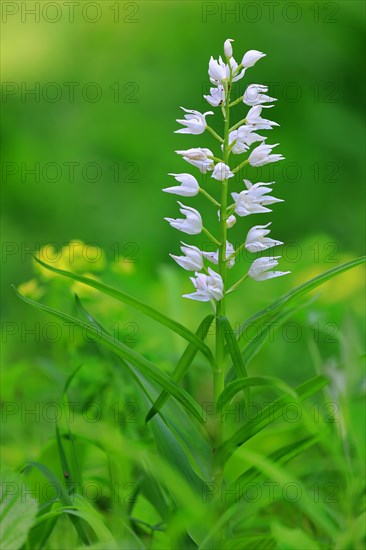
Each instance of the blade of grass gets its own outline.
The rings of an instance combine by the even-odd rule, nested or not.
[[[219,408],[223,408],[226,404],[232,400],[236,394],[244,388],[248,387],[257,386],[267,386],[272,387],[285,393],[289,394],[296,399],[297,395],[295,391],[283,381],[274,377],[250,377],[246,378],[241,378],[229,383],[225,388],[221,394],[219,398],[218,405]]]
[[[271,315],[285,306],[294,300],[299,298],[322,284],[350,269],[352,269],[361,265],[365,262],[366,258],[365,256],[343,264],[315,277],[293,289],[279,298],[269,306],[257,312],[242,324],[238,329],[236,335],[239,340],[245,329],[251,324],[259,320],[263,321]]]
[[[55,433],[56,431],[56,439],[60,463],[62,470],[68,476],[65,476],[65,483],[68,489],[68,493],[70,494],[73,487],[75,486],[73,480],[73,476],[69,465],[64,447],[62,443],[62,439],[61,438],[58,424],[56,424]]]

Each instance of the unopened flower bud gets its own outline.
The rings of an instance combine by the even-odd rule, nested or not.
[[[227,59],[231,58],[233,55],[233,49],[231,43],[232,41],[233,43],[233,39],[227,39],[224,43],[224,53]]]
[[[226,227],[229,228],[233,227],[233,226],[236,222],[236,217],[233,215],[231,215],[227,218],[226,223]]]

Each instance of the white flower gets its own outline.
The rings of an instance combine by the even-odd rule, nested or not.
[[[261,141],[265,141],[266,137],[260,135],[254,132],[254,128],[251,126],[245,125],[243,125],[238,128],[237,140],[240,142],[244,142],[249,146],[256,142]]]
[[[256,130],[272,129],[272,126],[280,126],[275,122],[261,118],[262,106],[258,105],[251,108],[248,113],[246,117],[247,124],[252,127]]]
[[[271,188],[265,186],[272,185],[275,182],[265,183],[259,182],[253,185],[249,180],[243,180],[248,190],[244,190],[239,193],[232,192],[231,194],[235,202],[235,212],[240,216],[245,216],[256,213],[260,213],[271,212],[271,210],[265,206],[279,202],[284,202],[280,199],[267,195],[267,193],[273,192]]]
[[[207,100],[210,105],[216,107],[220,105],[225,105],[225,91],[222,85],[218,85],[217,89],[216,87],[210,88],[210,95],[204,95],[203,97]]]
[[[267,227],[272,224],[270,222],[265,225],[259,225],[255,226],[249,230],[245,243],[245,248],[250,252],[259,252],[270,248],[284,243],[281,242],[265,236],[271,232]]]
[[[229,167],[229,166],[222,162],[218,162],[215,166],[212,176],[212,178],[217,179],[215,180],[221,181],[225,180],[234,176]]]
[[[253,66],[257,61],[266,55],[266,54],[256,50],[250,50],[244,54],[243,58],[241,63],[244,68],[248,68]]]
[[[248,150],[250,145],[258,141],[263,141],[267,138],[254,132],[254,128],[251,126],[244,125],[235,130],[229,133],[229,145],[231,145],[235,140],[235,142],[231,150],[233,154],[240,154]]]
[[[202,220],[201,216],[199,212],[193,208],[183,205],[179,200],[178,203],[181,207],[180,212],[187,217],[185,219],[181,219],[163,218],[169,222],[171,226],[185,233],[192,235],[201,233],[202,229]]]
[[[222,59],[220,55],[219,61],[216,60],[211,56],[209,63],[209,68],[208,72],[210,80],[213,84],[222,84],[222,82],[228,78],[227,70],[227,66]]]
[[[203,133],[206,129],[207,125],[205,118],[208,114],[215,114],[211,111],[202,114],[198,111],[185,109],[184,107],[180,107],[188,114],[184,115],[185,119],[177,119],[177,122],[187,127],[175,131],[175,133],[188,134],[198,135]]]
[[[230,57],[229,61],[229,65],[224,63],[220,55],[218,62],[211,56],[209,64],[209,69],[208,73],[210,78],[211,83],[217,85],[221,84],[226,81],[230,78],[230,68],[233,75],[238,70],[238,65],[234,58]],[[242,78],[244,75],[245,70],[243,70],[238,74],[232,77],[232,81],[235,82]]]
[[[255,84],[253,84],[248,86],[243,96],[243,103],[249,106],[254,106],[275,101],[277,100],[265,94],[268,92],[268,87],[266,86]]]
[[[269,145],[264,143],[262,143],[254,149],[249,156],[248,160],[250,165],[254,167],[258,167],[273,162],[277,162],[285,158],[280,154],[270,154],[273,148],[280,144]]]
[[[252,278],[257,281],[261,281],[272,278],[281,276],[290,273],[290,271],[283,272],[279,271],[267,271],[279,265],[277,260],[280,256],[272,257],[262,257],[255,260],[251,266],[249,270],[248,275]]]
[[[192,175],[185,173],[179,174],[175,174],[171,173],[168,175],[174,176],[176,180],[182,184],[181,186],[175,186],[163,189],[164,192],[175,194],[182,196],[191,197],[197,195],[199,192],[199,185],[196,179]]]
[[[230,64],[233,76],[232,81],[233,82],[235,82],[239,80],[243,77],[245,73],[245,69],[244,69],[239,73],[235,76],[234,75],[238,68],[238,64],[232,56],[229,60],[229,64]],[[228,76],[230,75],[230,70],[227,66]]]
[[[246,143],[245,138],[244,140],[240,140],[238,136],[238,130],[235,130],[229,133],[229,145],[230,145],[234,142],[235,142],[232,148],[231,147],[231,152],[234,154],[240,154],[248,150],[250,148],[249,147]]]
[[[184,246],[181,247],[181,251],[186,255],[184,256],[169,255],[182,267],[186,270],[191,271],[200,271],[203,266],[203,255],[202,251],[198,248],[194,246],[188,245],[181,241]]]
[[[212,171],[214,167],[214,161],[208,157],[213,157],[212,151],[206,148],[191,148],[187,150],[177,150],[176,153],[182,155],[183,159],[192,165],[196,166],[200,171],[200,172],[204,174],[208,171]]]
[[[233,55],[233,49],[231,43],[232,42],[235,40],[231,39],[226,39],[224,43],[224,53],[226,57],[227,58],[231,58]]]
[[[215,264],[218,264],[219,256],[219,250],[215,251],[217,252],[202,252],[203,256]],[[227,241],[226,242],[226,259],[228,259],[235,251],[235,250],[232,244]],[[227,263],[228,269],[232,268],[235,263],[235,259],[233,256]]]
[[[182,296],[188,298],[195,300],[205,302],[214,299],[218,301],[222,299],[223,295],[223,282],[221,276],[210,268],[208,268],[209,276],[201,273],[195,273],[196,277],[190,277],[191,280],[197,292],[193,293],[184,295]]]

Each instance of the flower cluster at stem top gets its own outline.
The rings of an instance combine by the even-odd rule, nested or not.
[[[178,201],[183,218],[165,218],[171,226],[188,235],[205,234],[217,245],[217,252],[204,252],[197,247],[182,242],[181,251],[184,255],[170,255],[185,270],[196,272],[195,276],[190,278],[196,291],[183,296],[194,300],[219,302],[224,296],[232,291],[248,276],[257,281],[261,281],[290,273],[274,270],[278,263],[279,256],[263,256],[254,260],[248,272],[231,289],[226,289],[226,270],[232,268],[239,252],[244,248],[251,253],[258,253],[284,243],[269,237],[271,222],[263,225],[256,225],[250,229],[244,243],[235,250],[231,243],[227,240],[227,232],[236,222],[236,216],[242,217],[254,214],[271,212],[270,205],[283,201],[271,195],[273,182],[266,183],[260,182],[254,183],[244,179],[244,189],[238,193],[231,192],[232,204],[228,204],[228,181],[246,164],[256,167],[285,159],[281,154],[273,154],[272,150],[279,144],[270,145],[266,143],[267,137],[256,133],[263,130],[271,130],[277,123],[262,117],[262,110],[273,106],[274,98],[266,94],[268,90],[267,86],[256,84],[249,85],[240,98],[230,103],[231,85],[245,77],[246,70],[254,66],[265,54],[256,50],[251,50],[245,53],[239,65],[233,57],[232,40],[228,39],[224,44],[225,63],[220,55],[218,60],[210,57],[208,72],[211,84],[210,94],[203,96],[213,108],[221,107],[225,124],[224,137],[219,136],[208,124],[207,117],[214,115],[213,110],[202,113],[182,107],[184,118],[176,121],[183,126],[175,133],[199,135],[208,130],[220,143],[220,152],[216,157],[210,149],[199,147],[176,151],[186,162],[195,167],[204,175],[212,171],[211,177],[219,183],[221,188],[221,202],[218,201],[202,187],[194,176],[188,173],[172,174],[178,184],[164,189],[162,191],[185,197],[192,197],[202,193],[218,210],[220,235],[217,239],[204,227],[201,215],[197,210]],[[230,128],[229,123],[230,107],[241,102],[250,108],[244,119]],[[229,161],[230,155],[241,155],[246,152],[248,157],[234,168]],[[206,266],[206,262],[216,265],[215,270]]]

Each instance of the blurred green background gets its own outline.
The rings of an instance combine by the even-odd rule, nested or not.
[[[139,268],[150,276],[161,262],[167,262],[167,252],[176,251],[179,236],[161,219],[178,212],[171,196],[161,194],[161,188],[169,184],[168,172],[187,171],[187,166],[173,151],[196,145],[217,147],[211,135],[191,136],[173,135],[180,114],[179,105],[200,110],[210,109],[201,95],[207,91],[207,66],[210,55],[219,56],[226,37],[235,38],[234,53],[239,60],[245,51],[256,48],[267,53],[267,57],[250,70],[240,86],[251,83],[268,83],[278,101],[270,114],[282,127],[266,134],[270,143],[280,142],[279,150],[287,160],[273,167],[278,195],[287,200],[271,216],[277,236],[286,242],[295,242],[324,233],[344,251],[356,256],[362,252],[363,167],[362,156],[364,149],[362,101],[363,93],[363,31],[364,3],[359,1],[329,2],[224,2],[222,7],[220,2],[111,2],[107,0],[82,11],[83,2],[75,3],[74,23],[64,2],[59,2],[60,12],[42,1],[38,23],[19,3],[5,2],[3,6],[2,50],[3,178],[5,240],[34,249],[37,243],[56,242],[59,246],[75,238],[98,243],[112,256],[112,245],[136,242],[139,247]],[[30,271],[30,261],[22,262],[19,254],[8,254],[6,284],[22,282]],[[39,162],[40,177],[23,172]],[[6,13],[6,4],[17,4],[20,10],[13,15]],[[236,239],[242,239],[243,222],[233,230]],[[69,163],[76,163],[74,179],[69,177]],[[25,89],[38,89],[40,94],[23,95]],[[75,99],[70,101],[68,90],[74,86]],[[89,163],[97,163],[99,168],[90,167],[82,170]],[[30,11],[35,2],[23,2]],[[239,105],[237,116],[246,111]]]
[[[287,160],[258,170],[250,169],[229,182],[233,190],[241,191],[243,176],[255,181],[276,181],[275,196],[286,199],[269,215],[238,219],[229,237],[235,246],[242,243],[250,226],[272,221],[272,237],[284,241],[280,269],[292,271],[289,276],[259,284],[250,279],[228,302],[228,313],[234,326],[305,280],[364,253],[364,49],[365,3],[361,1],[286,2],[114,1],[47,2],[2,2],[2,291],[2,399],[6,413],[2,451],[4,462],[14,469],[36,459],[63,478],[54,432],[53,410],[47,407],[62,402],[65,379],[81,365],[67,395],[77,406],[73,431],[77,434],[83,482],[99,480],[107,488],[107,458],[83,436],[100,444],[117,461],[119,481],[136,480],[136,468],[127,451],[132,440],[152,450],[152,435],[143,422],[148,409],[132,381],[113,356],[30,307],[19,300],[9,285],[18,286],[22,293],[62,311],[75,312],[73,293],[78,293],[85,307],[113,334],[170,373],[184,348],[182,339],[120,303],[34,266],[31,254],[42,249],[43,259],[53,264],[52,252],[59,258],[58,266],[96,277],[148,303],[195,330],[211,306],[181,299],[181,294],[192,291],[188,275],[169,258],[168,253],[178,253],[181,234],[169,227],[163,217],[178,217],[175,198],[160,191],[173,183],[168,173],[188,172],[200,176],[173,151],[198,146],[219,152],[212,135],[188,136],[174,134],[182,106],[204,112],[211,109],[202,96],[208,92],[208,60],[222,54],[224,39],[234,38],[234,55],[239,62],[246,51],[254,48],[268,54],[238,83],[237,92],[250,83],[267,84],[278,101],[267,117],[280,123],[280,127],[265,133]],[[355,487],[364,462],[362,382],[364,270],[359,267],[322,286],[309,306],[295,314],[271,338],[250,365],[250,375],[275,375],[293,386],[321,372],[331,379],[324,396],[338,406],[345,417],[338,439],[328,434],[324,439],[328,451],[317,450],[294,464],[308,484],[335,479],[343,488],[343,439],[346,435],[354,456]],[[211,376],[206,361],[199,354],[183,386],[201,403],[212,400]],[[302,438],[305,426],[280,426],[253,444],[266,453],[291,441],[292,427]],[[216,234],[217,214],[200,197],[182,201],[201,210],[205,225]],[[77,547],[74,533],[59,522],[49,548]],[[350,519],[348,532],[353,533],[354,502],[341,491],[337,515]],[[109,515],[107,524],[118,534],[109,492],[94,504],[98,510]],[[134,514],[152,524],[162,521],[142,497]],[[233,283],[248,269],[249,257],[241,257],[230,274]],[[95,423],[90,403],[100,405],[104,417]],[[205,247],[204,236],[185,237],[183,241]],[[209,178],[201,178],[209,191],[216,195],[218,185]],[[239,104],[232,113],[236,123],[248,109]],[[272,397],[265,390],[254,394],[261,404]],[[221,134],[221,112],[211,124]],[[129,421],[128,403],[135,405],[136,417]],[[320,416],[328,415],[327,403],[320,401]],[[256,333],[243,334],[248,343]],[[338,464],[341,475],[331,477]],[[233,469],[244,469],[240,460]]]
[[[202,96],[208,89],[207,65],[210,57],[222,54],[224,39],[234,38],[234,56],[239,60],[248,49],[259,49],[267,54],[240,83],[240,87],[252,83],[269,84],[271,94],[279,99],[268,117],[279,122],[281,127],[266,133],[269,143],[281,142],[277,150],[287,158],[284,162],[243,173],[256,181],[276,180],[276,195],[285,199],[268,218],[241,219],[232,230],[232,243],[242,243],[250,224],[272,222],[273,236],[285,242],[281,267],[292,271],[292,276],[260,285],[251,281],[230,306],[235,323],[308,277],[362,254],[364,242],[363,211],[363,164],[364,144],[362,100],[364,91],[363,40],[365,4],[361,1],[319,2],[234,2],[164,1],[104,2],[74,2],[74,12],[62,2],[41,2],[33,15],[34,2],[4,2],[2,8],[2,92],[3,291],[4,364],[11,366],[27,357],[48,356],[54,348],[47,338],[23,337],[21,323],[30,329],[41,316],[25,307],[9,288],[34,278],[30,253],[51,242],[58,251],[74,238],[100,246],[110,266],[101,277],[156,306],[195,328],[208,306],[181,300],[179,295],[192,289],[186,275],[167,257],[169,252],[177,254],[180,234],[169,227],[162,217],[178,214],[174,199],[160,190],[172,183],[167,173],[189,171],[198,176],[174,151],[196,146],[215,148],[216,144],[211,135],[187,136],[174,134],[181,113],[179,105],[204,111],[209,109]],[[359,316],[363,277],[359,269],[329,286],[322,299],[331,308],[323,321],[341,323],[345,305]],[[141,323],[137,315],[111,308],[109,303],[99,309],[113,323],[113,314]],[[145,349],[155,354],[160,340],[141,330]],[[217,214],[208,208],[204,223],[214,232]],[[63,308],[72,300],[68,287],[58,304]],[[285,365],[279,356],[277,367],[290,374],[293,364]],[[240,104],[233,115],[238,121],[246,111]],[[186,203],[204,209],[203,201],[187,199]],[[242,274],[245,258],[236,268],[234,279]],[[202,244],[202,236],[185,239],[192,244]],[[231,189],[242,190],[241,180],[236,177]],[[220,112],[212,124],[220,132]],[[94,271],[93,263],[82,269],[86,272]]]

